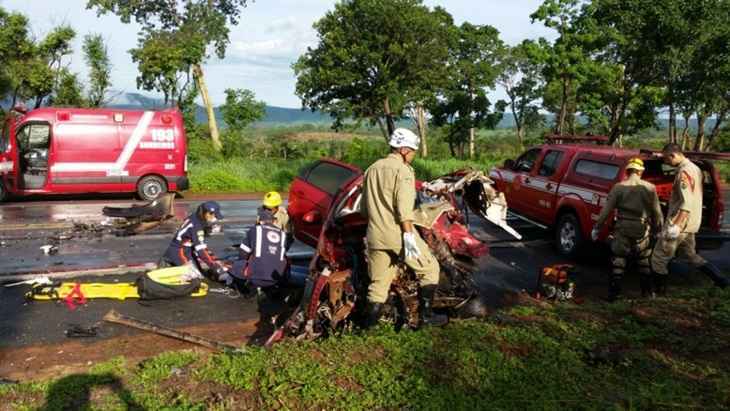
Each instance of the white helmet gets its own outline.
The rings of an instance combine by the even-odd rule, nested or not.
[[[410,148],[414,150],[418,150],[420,143],[420,138],[414,133],[408,129],[404,128],[396,128],[392,134],[389,141],[389,145],[394,148],[398,148],[405,147]]]

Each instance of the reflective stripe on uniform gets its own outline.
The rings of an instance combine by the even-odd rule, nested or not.
[[[202,250],[207,248],[207,245],[205,244],[200,244],[196,246],[195,245],[195,250],[198,251]]]
[[[281,245],[280,243],[281,251],[280,260],[283,261],[285,256],[285,249],[286,233],[284,232],[282,232],[281,239]]]
[[[182,241],[182,235],[188,230],[193,227],[193,223],[189,223],[181,228],[178,232],[176,237],[178,241]]]
[[[262,238],[262,227],[257,225],[256,230],[256,248],[255,257],[259,257],[261,256]]]
[[[251,248],[246,245],[242,243],[241,245],[240,243],[240,248],[244,251],[248,253],[252,252],[251,251]]]

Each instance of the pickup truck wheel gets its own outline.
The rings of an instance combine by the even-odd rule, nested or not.
[[[142,178],[138,183],[137,188],[137,192],[141,200],[152,201],[158,198],[167,192],[167,184],[161,177],[152,175]]]
[[[561,254],[568,257],[575,257],[583,242],[583,238],[580,224],[576,216],[570,212],[561,216],[556,227],[555,236],[556,245],[559,252]]]

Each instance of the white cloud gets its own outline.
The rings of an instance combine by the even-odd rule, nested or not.
[[[225,88],[251,88],[259,98],[270,104],[299,108],[299,99],[294,95],[295,79],[291,64],[310,46],[316,45],[317,37],[312,27],[313,23],[334,7],[336,0],[261,0],[250,3],[243,11],[240,25],[231,28],[230,37],[231,43],[223,60],[212,58],[205,66],[206,77],[212,99],[217,104],[223,102]],[[107,40],[114,66],[112,75],[115,89],[135,93],[137,69],[128,53],[129,48],[136,47],[138,26],[134,24],[122,24],[115,15],[97,17],[94,11],[85,9],[86,0],[0,0],[1,7],[22,12],[29,16],[34,32],[42,35],[59,23],[69,23],[78,33],[71,68],[86,77],[86,70],[81,52],[81,40],[86,33],[102,33]],[[454,15],[457,24],[467,20],[475,24],[491,24],[500,30],[503,39],[512,45],[525,38],[543,36],[554,37],[553,33],[540,25],[530,23],[529,14],[536,10],[543,0],[519,0],[509,2],[505,0],[425,0],[428,6],[441,6]],[[502,97],[503,93],[497,92],[494,97]]]

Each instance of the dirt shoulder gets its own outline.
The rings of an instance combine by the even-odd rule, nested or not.
[[[193,344],[149,333],[134,334],[100,340],[96,339],[71,339],[63,343],[0,349],[0,378],[17,381],[42,380],[85,371],[94,365],[118,357],[124,357],[129,363],[137,362],[164,352],[195,348]],[[178,330],[236,346],[241,346],[258,341],[262,337],[256,333],[258,320],[212,323],[179,328]],[[203,347],[199,350],[207,351]]]

